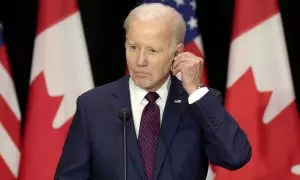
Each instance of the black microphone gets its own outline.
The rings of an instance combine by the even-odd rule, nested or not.
[[[129,109],[125,108],[121,108],[121,109],[119,113],[119,117],[120,119],[123,123],[123,155],[124,171],[124,180],[127,180],[127,139],[126,126],[127,122],[131,116],[131,111]]]

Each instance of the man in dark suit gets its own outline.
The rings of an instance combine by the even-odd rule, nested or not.
[[[130,108],[132,116],[126,123],[127,129],[127,177],[131,180],[204,180],[207,174],[208,162],[232,170],[239,169],[248,162],[251,156],[251,147],[244,132],[238,125],[230,114],[225,110],[218,97],[219,92],[202,86],[199,78],[201,73],[204,60],[188,52],[183,52],[183,42],[185,34],[185,24],[180,14],[172,8],[159,4],[145,4],[134,9],[128,16],[124,24],[126,31],[126,52],[127,64],[130,76],[125,76],[119,80],[96,88],[85,93],[78,98],[76,113],[69,131],[55,176],[55,180],[85,180],[89,179],[106,180],[123,180],[124,169],[123,162],[123,124],[119,118],[119,111],[123,108]],[[180,81],[174,74],[180,73]]]

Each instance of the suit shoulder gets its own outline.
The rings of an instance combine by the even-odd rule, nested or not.
[[[117,90],[119,84],[121,79],[119,79],[114,81],[113,81],[109,83],[99,86],[96,87],[85,92],[79,96],[79,99],[86,101],[102,98],[100,99],[109,97],[112,93],[113,92]]]

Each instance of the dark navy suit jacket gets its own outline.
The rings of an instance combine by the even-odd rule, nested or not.
[[[240,168],[249,161],[251,154],[251,147],[244,132],[240,128],[231,115],[227,113],[220,101],[218,91],[212,89],[199,100],[190,105],[188,102],[188,96],[181,83],[176,77],[172,76],[171,81],[171,85],[163,116],[161,131],[156,157],[154,177],[155,180],[205,180],[209,161],[213,164],[232,170]],[[69,131],[55,175],[55,180],[123,180],[123,125],[118,115],[121,108],[130,108],[129,77],[125,76],[119,80],[93,89],[80,96],[77,101],[77,110]],[[128,180],[145,180],[145,175],[139,152],[137,137],[132,118],[127,123],[128,173]],[[178,100],[182,100],[180,104]]]

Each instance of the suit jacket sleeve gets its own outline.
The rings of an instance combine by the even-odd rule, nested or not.
[[[70,180],[68,179],[77,180],[85,180],[89,179],[90,175],[90,153],[88,136],[86,120],[85,111],[83,105],[78,97],[77,104],[77,109],[71,125],[65,142],[60,160],[57,168],[54,180]]]
[[[234,119],[225,109],[220,100],[220,93],[212,88],[211,90],[200,99],[191,105],[193,111],[197,117],[198,123],[203,131],[204,136],[205,150],[209,160],[212,164],[220,166],[230,170],[238,169],[245,165],[250,159],[252,154],[251,147],[249,143],[246,135]]]

